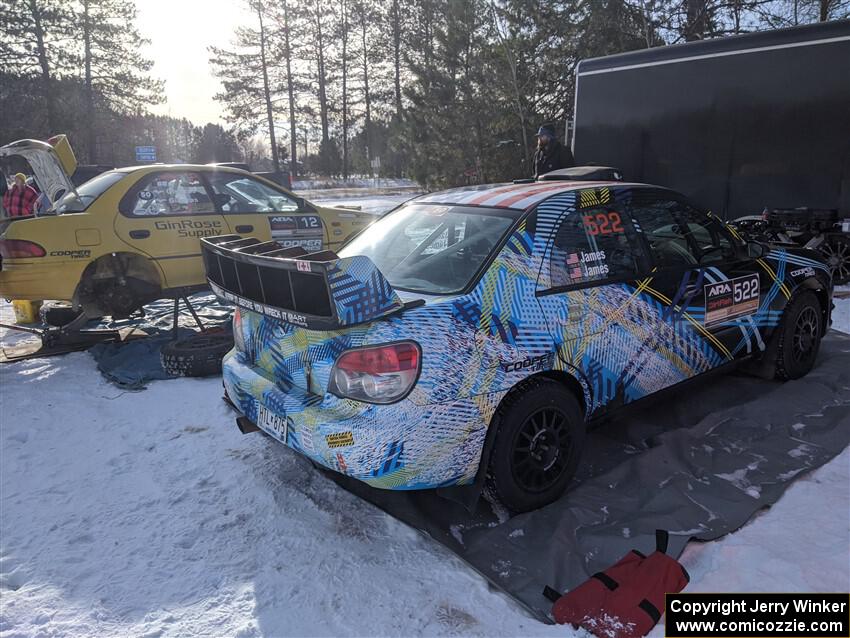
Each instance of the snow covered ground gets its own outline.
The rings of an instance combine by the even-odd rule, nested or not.
[[[335,485],[292,452],[257,434],[242,436],[221,398],[221,379],[155,381],[144,392],[124,392],[103,381],[88,353],[75,354],[0,366],[0,636],[185,636],[480,635],[566,636],[584,633],[540,623],[488,584],[450,552]],[[828,464],[795,482],[776,505],[736,532],[716,542],[689,545],[682,560],[693,577],[687,591],[846,591],[850,586],[850,449]],[[837,315],[850,323],[850,299],[837,300]],[[0,304],[0,319],[9,321],[12,308]]]
[[[417,183],[409,179],[403,178],[386,178],[362,176],[347,179],[326,177],[320,178],[299,179],[292,182],[292,188],[297,191],[323,189],[376,188],[393,189],[418,187]]]
[[[341,197],[331,192],[310,199],[312,201],[323,206],[359,206],[363,211],[378,214],[384,213],[398,205],[419,195],[421,193],[409,193],[389,195],[377,195],[349,196]]]

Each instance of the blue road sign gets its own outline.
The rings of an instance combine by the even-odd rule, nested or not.
[[[136,146],[135,149],[136,161],[143,162],[156,162],[156,147],[152,146]]]

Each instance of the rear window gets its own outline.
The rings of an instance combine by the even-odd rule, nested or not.
[[[125,177],[125,173],[111,171],[99,175],[87,181],[76,188],[76,192],[67,193],[55,204],[53,209],[55,213],[59,214],[83,212],[101,195],[110,187]]]
[[[450,294],[460,292],[469,286],[478,271],[497,247],[517,217],[519,212],[497,209],[412,203],[390,212],[365,230],[339,252],[342,257],[364,255],[372,260],[394,288],[426,294]]]

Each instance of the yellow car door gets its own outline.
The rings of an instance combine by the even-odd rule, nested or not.
[[[273,239],[287,247],[300,246],[310,252],[320,251],[327,246],[328,239],[324,221],[315,209],[303,200],[292,195],[244,172],[217,170],[206,174],[216,206],[223,213],[231,232],[245,236],[253,236],[265,241]]]
[[[163,288],[189,287],[206,283],[200,251],[200,238],[229,233],[223,214],[217,211],[212,194],[200,172],[191,170],[163,169],[146,174],[129,189],[119,203],[119,213],[115,218],[114,230],[120,240],[136,251],[145,254],[161,268],[165,279]]]

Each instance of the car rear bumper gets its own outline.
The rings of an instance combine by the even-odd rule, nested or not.
[[[68,301],[72,299],[82,268],[74,264],[64,263],[41,263],[16,259],[3,260],[3,267],[0,273],[0,297],[7,299],[34,300],[42,300],[47,299]]]
[[[240,353],[233,351],[223,359],[224,390],[235,407],[258,427],[260,406],[287,421],[286,441],[267,429],[269,435],[325,467],[360,480],[376,488],[401,490],[424,489],[473,483],[479,464],[488,424],[502,393],[436,405],[419,406],[405,399],[392,405],[375,405],[339,398],[329,394],[322,396],[308,393],[297,387],[285,387],[268,378],[261,370],[247,364]]]

